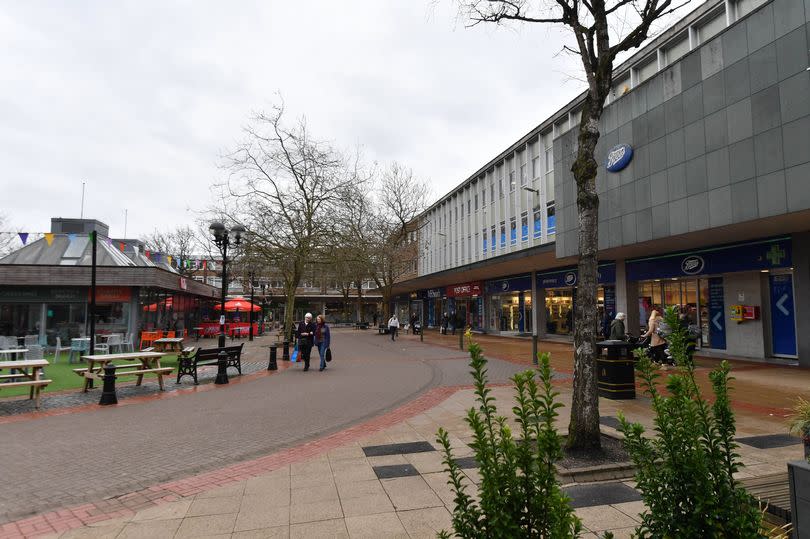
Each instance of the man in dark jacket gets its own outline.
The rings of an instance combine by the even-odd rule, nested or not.
[[[610,329],[609,340],[626,340],[626,330],[624,321],[625,319],[625,314],[621,312],[616,314],[615,319],[611,322]]]
[[[316,329],[311,313],[306,313],[304,321],[299,324],[296,330],[296,336],[298,340],[299,355],[304,362],[304,371],[309,371],[311,350],[313,345],[313,340]]]

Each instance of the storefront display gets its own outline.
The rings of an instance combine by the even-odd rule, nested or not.
[[[448,286],[445,291],[447,298],[442,316],[446,313],[450,319],[450,325],[455,327],[468,326],[475,330],[483,330],[481,317],[483,296],[482,293],[483,287],[481,282],[471,282]]]
[[[576,288],[578,281],[578,272],[576,268],[567,268],[537,274],[537,289],[544,289],[546,316],[546,333],[554,335],[573,335],[573,328]],[[598,275],[597,304],[600,334],[604,336],[608,334],[610,322],[615,315],[616,306],[615,291],[614,285],[616,276],[615,263],[605,262],[598,265]]]
[[[533,328],[531,287],[531,275],[522,275],[498,280],[488,281],[486,285],[488,309],[487,326],[487,331],[511,334],[531,333]]]

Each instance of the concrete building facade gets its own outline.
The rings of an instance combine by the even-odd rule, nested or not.
[[[810,156],[810,3],[805,0],[742,0],[704,3],[615,69],[613,90],[602,117],[597,188],[600,198],[600,309],[606,322],[617,311],[628,313],[628,326],[634,333],[643,328],[651,306],[678,306],[701,331],[701,347],[722,354],[745,357],[797,359],[810,367]],[[575,183],[570,171],[575,152],[581,95],[497,156],[424,213],[418,278],[402,284],[402,291],[422,297],[427,325],[433,325],[447,311],[476,330],[509,334],[570,334],[578,252]]]

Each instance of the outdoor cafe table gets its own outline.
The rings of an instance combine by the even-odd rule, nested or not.
[[[81,374],[85,378],[85,382],[83,391],[86,392],[94,379],[103,380],[105,366],[110,363],[117,360],[123,360],[140,361],[140,365],[127,365],[128,368],[134,366],[144,370],[160,368],[160,358],[166,354],[159,352],[132,352],[128,353],[84,355],[80,357],[88,363],[88,369]],[[155,373],[160,383],[162,388],[162,375],[159,373]],[[138,375],[137,385],[141,385],[143,375]]]
[[[179,337],[175,338],[164,338],[156,339],[152,344],[160,351],[182,351],[182,346],[183,338]]]
[[[26,378],[37,383],[41,378],[42,372],[45,366],[49,365],[49,361],[42,359],[36,359],[34,360],[4,361],[0,361],[0,371],[7,369],[11,369],[11,374],[7,375],[2,375],[5,380],[13,380],[16,378]],[[39,409],[39,399],[41,388],[49,382],[43,379],[42,385],[31,385],[29,399],[35,399],[35,406]]]
[[[13,355],[14,359],[12,361],[17,358],[17,354],[23,354],[29,351],[27,348],[14,348],[12,349],[0,349],[0,358],[6,357],[9,355]]]

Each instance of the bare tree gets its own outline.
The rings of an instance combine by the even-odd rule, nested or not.
[[[186,266],[183,262],[190,259],[193,255],[198,254],[198,250],[202,244],[199,240],[197,233],[193,228],[186,226],[167,231],[162,231],[155,229],[152,233],[145,236],[141,239],[147,248],[154,252],[157,252],[172,256],[177,263],[177,271],[182,275],[190,274],[194,269]]]
[[[280,104],[269,113],[258,113],[245,129],[246,139],[231,153],[225,157],[223,165],[230,173],[227,182],[220,186],[224,195],[230,198],[232,203],[227,211],[231,218],[247,227],[253,252],[265,264],[273,266],[282,279],[286,303],[284,326],[289,330],[293,323],[296,290],[308,265],[319,263],[327,245],[332,241],[333,211],[341,204],[340,195],[347,187],[359,181],[356,171],[342,154],[326,142],[317,140],[311,135],[303,118],[290,127],[284,121],[284,108]]]
[[[574,332],[575,353],[574,386],[568,441],[568,448],[600,449],[598,396],[596,379],[597,291],[598,217],[599,200],[595,188],[597,165],[594,154],[600,136],[599,123],[612,82],[614,63],[618,55],[642,45],[649,35],[652,23],[673,9],[671,0],[459,0],[461,14],[473,25],[484,23],[502,24],[511,22],[560,24],[570,28],[576,42],[576,48],[566,48],[581,59],[587,86],[578,133],[576,157],[571,169],[576,182],[579,219],[578,243],[579,247],[578,279]],[[621,27],[630,29],[625,35],[614,36],[611,29]],[[634,12],[633,22],[627,27],[627,14]]]
[[[5,214],[0,213],[0,258],[10,253],[13,249],[13,241],[19,236],[11,233],[9,220]]]

